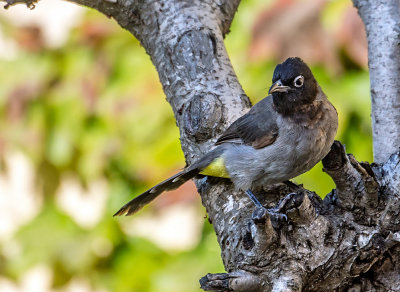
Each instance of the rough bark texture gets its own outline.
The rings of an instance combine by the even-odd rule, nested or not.
[[[400,82],[400,2],[397,0],[353,0],[354,5],[357,7],[359,14],[363,20],[367,32],[371,89],[372,111],[373,144],[374,150],[374,161],[378,163],[382,163],[386,161],[392,153],[398,150],[400,143],[400,127],[395,125],[400,125],[400,90],[399,86]]]
[[[394,153],[385,164],[373,165],[358,163],[352,155],[346,155],[344,148],[339,142],[335,142],[330,153],[323,161],[325,170],[333,179],[338,187],[322,200],[314,193],[292,185],[269,186],[255,192],[264,205],[286,215],[287,221],[269,217],[260,222],[252,220],[253,205],[243,193],[234,192],[230,181],[208,178],[199,179],[196,183],[221,247],[221,254],[227,273],[219,274],[209,274],[201,279],[200,283],[203,290],[230,291],[400,291],[400,152]],[[180,129],[182,146],[188,163],[210,149],[215,137],[231,122],[243,113],[250,105],[237,80],[224,47],[223,37],[228,31],[239,1],[219,0],[192,1],[118,0],[75,0],[74,2],[94,8],[113,18],[140,40],[156,67],[168,101],[171,105]],[[26,0],[6,0],[10,4],[25,2],[31,6],[34,1]],[[384,134],[399,131],[399,123],[394,124],[391,132],[387,130]],[[379,62],[370,67],[372,72],[380,66]],[[374,100],[373,107],[380,107],[381,103]],[[391,149],[396,148],[400,143],[394,142]],[[385,156],[390,149],[383,149]]]

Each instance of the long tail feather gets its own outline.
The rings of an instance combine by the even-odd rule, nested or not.
[[[201,171],[217,158],[221,156],[224,150],[223,146],[219,146],[206,154],[200,159],[185,169],[162,182],[151,188],[145,192],[135,198],[126,204],[117,212],[112,216],[120,216],[124,215],[128,216],[134,214],[147,204],[154,200],[158,196],[165,191],[175,189],[182,185],[183,183],[197,175]]]
[[[123,206],[120,210],[116,212],[113,216],[120,216],[125,215],[127,216],[132,215],[137,212],[143,207],[152,201],[158,196],[165,191],[170,190],[176,189],[188,180],[194,177],[198,173],[198,169],[185,169],[153,187],[148,190],[135,198]]]

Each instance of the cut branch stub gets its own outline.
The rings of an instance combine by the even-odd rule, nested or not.
[[[298,218],[293,218],[288,212],[288,215],[289,219],[297,224],[299,224],[306,225],[311,224],[312,221],[316,219],[317,213],[316,209],[312,203],[308,195],[304,193],[303,198],[301,204],[296,208],[298,212]]]
[[[236,272],[228,273],[208,274],[200,279],[200,285],[202,290],[209,291],[232,291],[241,292],[262,291],[263,287],[265,284],[260,277],[245,271],[234,271]]]
[[[376,208],[378,205],[378,196],[379,186],[374,173],[371,167],[368,163],[359,163],[352,154],[346,155],[344,146],[339,141],[335,141],[333,144],[329,153],[322,161],[324,167],[324,171],[331,176],[335,183],[337,188],[335,193],[337,205],[348,210],[368,208]]]

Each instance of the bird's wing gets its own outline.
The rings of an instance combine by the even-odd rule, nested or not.
[[[276,122],[277,114],[273,107],[271,96],[265,98],[252,107],[250,111],[232,123],[216,142],[216,146],[227,142],[232,143],[237,143],[249,145],[256,149],[260,149],[272,144],[277,138],[279,133],[279,129]]]

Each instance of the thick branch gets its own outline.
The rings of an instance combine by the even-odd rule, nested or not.
[[[374,151],[374,160],[378,163],[382,163],[386,161],[392,153],[398,150],[400,143],[400,2],[397,0],[352,0],[357,9],[365,25],[368,40],[369,62],[371,86],[372,112],[373,139]]]

